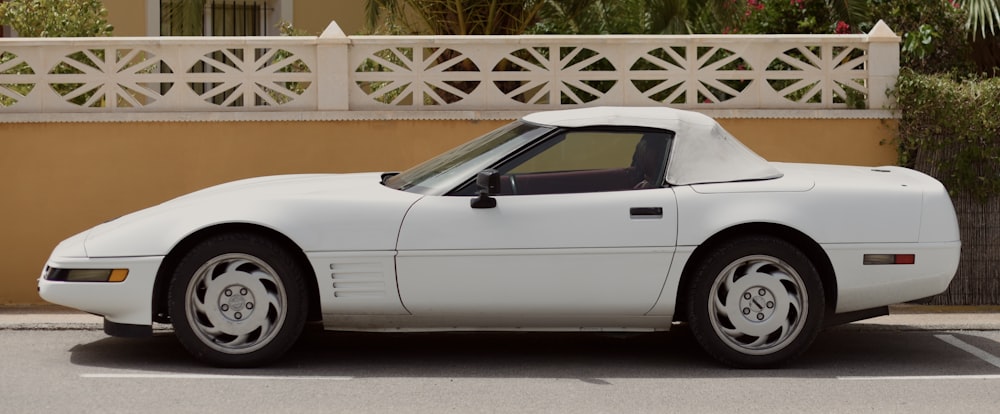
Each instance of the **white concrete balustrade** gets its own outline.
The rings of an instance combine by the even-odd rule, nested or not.
[[[884,109],[890,101],[887,92],[898,74],[899,38],[882,21],[868,34],[850,35],[534,36],[346,36],[334,23],[319,37],[193,37],[0,39],[0,112],[25,114],[221,112],[426,111],[529,111],[581,105],[667,105],[688,109],[789,110]]]

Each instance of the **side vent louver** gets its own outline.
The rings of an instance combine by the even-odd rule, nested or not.
[[[335,298],[385,298],[386,290],[383,265],[379,263],[330,263],[332,284]]]

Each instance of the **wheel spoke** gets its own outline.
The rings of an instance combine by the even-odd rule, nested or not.
[[[748,274],[761,273],[760,269],[766,266],[771,265],[771,263],[764,261],[756,261],[752,262],[745,273]]]
[[[738,338],[746,335],[744,333],[734,328],[730,328],[722,326],[721,325],[720,329],[722,332],[732,338]]]
[[[269,318],[265,318],[261,321],[260,326],[260,330],[262,334],[271,331],[274,325],[273,321]]]
[[[260,269],[257,269],[250,273],[257,281],[267,281],[272,283],[275,281],[274,276]]]
[[[717,314],[724,317],[729,317],[729,313],[726,305],[722,301],[720,295],[714,295],[713,299],[714,301],[714,305],[716,313]]]
[[[202,324],[199,324],[199,329],[206,334],[215,337],[226,333],[221,330],[215,327]]]
[[[748,348],[759,348],[766,344],[767,342],[768,335],[763,335],[756,337],[756,339],[750,343],[745,345]]]
[[[737,269],[739,268],[735,268],[728,273],[723,281],[722,287],[724,287],[727,293],[735,283],[737,278],[736,277]]]
[[[788,274],[782,271],[775,271],[770,274],[781,282],[787,282],[792,284],[797,285],[796,281]]]
[[[800,296],[797,294],[788,294],[789,309],[789,313],[794,310],[797,314],[801,315],[801,304],[802,302]]]
[[[279,297],[273,292],[268,292],[266,299],[266,304],[271,307],[274,307],[280,309],[281,307],[281,301]]]
[[[214,338],[214,343],[218,345],[223,346],[227,348],[238,348],[246,344],[249,336],[245,334],[233,336],[234,335],[223,334],[226,335],[225,340],[221,339],[221,335]]]
[[[241,267],[247,264],[249,264],[255,267],[258,266],[247,260],[233,260],[224,264],[225,269],[225,273],[236,272]]]

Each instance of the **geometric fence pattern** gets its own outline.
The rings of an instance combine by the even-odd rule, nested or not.
[[[353,86],[350,106],[371,109],[401,107],[524,109],[586,104],[633,105],[668,105],[680,107],[785,108],[867,108],[867,46],[863,36],[837,35],[804,40],[798,44],[782,44],[745,38],[739,44],[730,39],[711,41],[684,36],[617,43],[615,37],[575,37],[571,38],[523,37],[514,42],[490,42],[479,44],[472,39],[465,45],[451,41],[441,45],[437,38],[415,39],[404,46],[387,46],[382,39],[373,40],[354,38],[350,52]]]
[[[530,110],[589,105],[673,106],[682,108],[799,109],[877,109],[886,99],[885,82],[872,82],[874,74],[893,74],[898,71],[898,56],[875,57],[869,35],[855,35],[766,36],[716,35],[666,36],[352,36],[326,41],[327,37],[0,39],[0,112],[146,112],[360,110]]]

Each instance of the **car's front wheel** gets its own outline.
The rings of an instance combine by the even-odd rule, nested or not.
[[[793,245],[781,239],[767,236],[753,236],[731,240],[716,247],[695,269],[688,293],[687,310],[689,325],[696,340],[713,357],[729,365],[744,368],[764,368],[787,362],[804,352],[820,330],[824,316],[825,303],[822,283],[815,267],[806,255]]]
[[[252,234],[235,233],[217,236],[201,242],[187,253],[176,268],[169,291],[169,310],[176,335],[187,350],[198,359],[214,365],[228,367],[250,367],[269,363],[284,354],[294,343],[302,332],[307,313],[306,290],[302,266],[281,246],[266,238]]]

